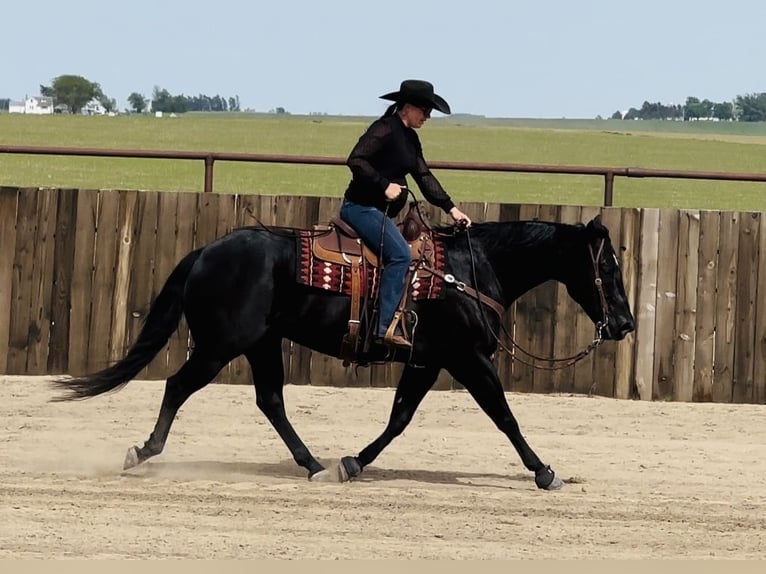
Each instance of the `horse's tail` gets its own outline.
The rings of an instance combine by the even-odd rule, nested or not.
[[[94,373],[74,378],[63,378],[52,381],[55,385],[66,390],[66,394],[52,399],[54,402],[84,399],[120,389],[136,376],[157,354],[163,347],[179,324],[183,312],[182,297],[185,284],[192,267],[200,255],[202,247],[186,255],[173,270],[157,297],[152,303],[141,330],[125,357],[113,365]]]

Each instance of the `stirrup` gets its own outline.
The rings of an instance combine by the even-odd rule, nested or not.
[[[398,309],[394,314],[393,318],[383,337],[383,342],[385,345],[408,349],[412,349],[412,344],[408,339],[406,335],[406,331],[403,324],[403,313]],[[397,326],[401,329],[401,334],[396,333]]]

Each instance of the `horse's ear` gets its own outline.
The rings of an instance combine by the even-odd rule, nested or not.
[[[600,214],[594,217],[588,224],[587,227],[592,230],[602,231],[607,229],[603,225]]]

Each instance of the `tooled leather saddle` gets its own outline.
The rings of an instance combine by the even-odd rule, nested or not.
[[[300,236],[299,247],[299,279],[300,283],[351,296],[351,302],[348,329],[343,338],[340,355],[344,366],[356,361],[361,350],[369,346],[369,337],[360,337],[361,318],[369,302],[374,308],[377,299],[381,267],[377,256],[359,237],[355,230],[339,217],[335,216],[330,220],[329,225],[315,225],[312,231],[303,231]],[[417,204],[413,201],[403,219],[398,225],[405,239],[410,245],[412,262],[407,277],[407,285],[395,317],[408,337],[404,311],[410,302],[421,299],[441,297],[444,285],[443,274],[434,272],[443,270],[445,265],[444,249],[441,241],[434,238]],[[374,321],[368,319],[366,325],[368,333]]]

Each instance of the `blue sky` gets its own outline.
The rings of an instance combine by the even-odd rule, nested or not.
[[[380,2],[342,0],[261,2],[236,0],[213,3],[141,0],[120,4],[83,0],[68,4],[46,0],[4,3],[0,41],[0,98],[23,99],[60,74],[77,74],[95,82],[124,109],[131,91],[150,96],[155,85],[173,94],[239,96],[242,107],[264,112],[281,106],[292,113],[377,115],[386,107],[379,95],[397,89],[402,78],[428,78],[456,112],[498,117],[590,118],[641,105],[644,100],[683,104],[688,95],[728,102],[738,95],[766,91],[764,28],[766,4],[763,0],[695,1],[648,0],[626,4],[606,0],[446,1],[391,0]]]

